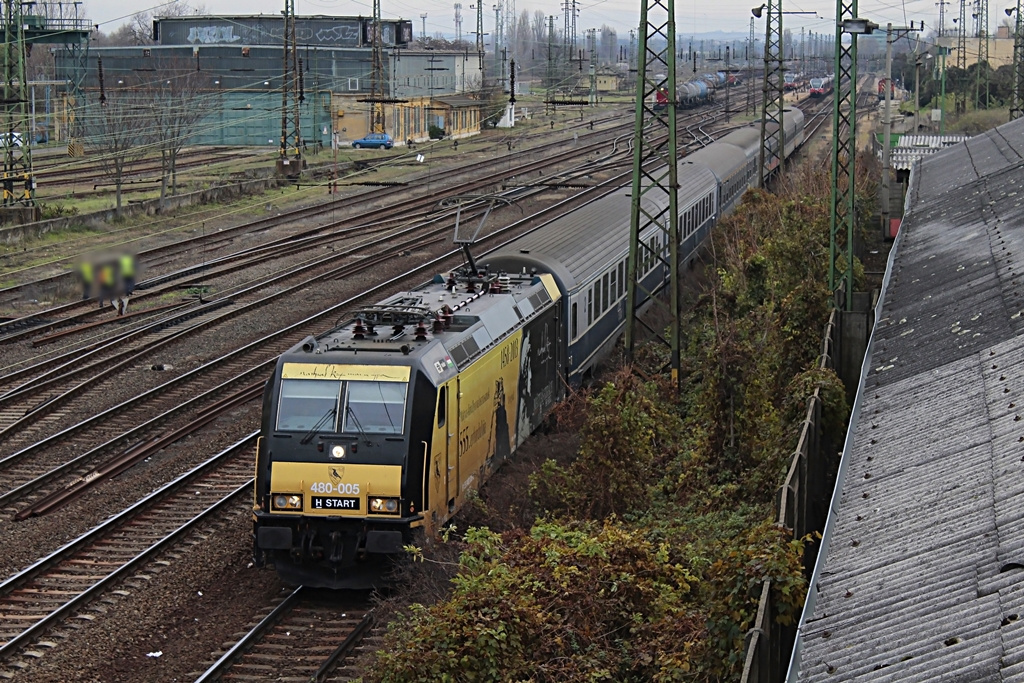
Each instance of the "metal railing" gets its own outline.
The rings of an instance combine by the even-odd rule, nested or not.
[[[827,444],[831,439],[823,437],[821,421],[822,401],[819,387],[807,400],[807,407],[798,442],[784,483],[779,489],[776,501],[776,524],[792,531],[794,538],[800,538],[813,531],[822,529],[826,518],[830,454],[822,452],[823,441]],[[796,624],[785,626],[777,622],[772,596],[772,581],[767,579],[762,585],[755,622],[745,635],[745,656],[741,683],[776,683],[784,678],[789,653],[796,635]],[[833,309],[825,328],[819,370],[834,368],[837,311]],[[816,550],[812,548],[805,551],[804,566],[813,568]]]

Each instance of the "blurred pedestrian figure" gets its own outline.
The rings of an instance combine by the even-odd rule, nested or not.
[[[129,296],[133,294],[135,283],[135,276],[136,268],[135,257],[129,254],[125,254],[119,257],[119,271],[122,281],[123,293]]]
[[[105,301],[109,300],[112,305],[116,307],[116,290],[117,286],[116,271],[116,264],[113,262],[104,262],[97,265],[97,278],[99,286],[99,307],[103,309]]]
[[[81,280],[83,291],[82,299],[87,300],[92,297],[94,282],[94,271],[93,264],[87,260],[83,260],[78,267],[79,275]]]
[[[128,301],[134,290],[135,284],[136,264],[134,255],[129,254],[124,254],[119,257],[119,274],[121,278],[121,294],[117,302],[118,316],[124,315],[127,311]]]
[[[579,133],[575,132],[573,134],[573,140],[575,146],[578,142],[578,134]]]

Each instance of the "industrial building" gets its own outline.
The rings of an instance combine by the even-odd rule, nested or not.
[[[154,20],[153,45],[88,49],[82,89],[84,102],[75,103],[75,118],[86,119],[108,97],[116,97],[118,89],[138,92],[171,88],[184,79],[194,84],[194,104],[208,112],[195,128],[190,144],[279,146],[285,122],[282,109],[287,108],[290,122],[296,106],[303,145],[328,147],[362,137],[371,129],[373,85],[372,17],[296,16],[294,47],[300,75],[299,97],[283,98],[285,21],[283,15],[166,17]],[[475,53],[408,49],[413,39],[411,21],[387,20],[381,21],[382,65],[385,78],[379,90],[383,104],[385,129],[399,143],[427,140],[432,130],[453,137],[463,137],[480,132],[482,103],[476,98],[483,82],[482,56]],[[57,79],[73,80],[75,63],[60,52],[55,53]]]

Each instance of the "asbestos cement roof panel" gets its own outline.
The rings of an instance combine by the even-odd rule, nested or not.
[[[922,160],[913,172],[910,206],[892,255],[830,517],[808,604],[805,610],[790,681],[1024,681],[1024,461],[1024,122],[1023,118]]]

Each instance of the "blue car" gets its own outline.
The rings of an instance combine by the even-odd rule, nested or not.
[[[368,148],[379,148],[390,149],[395,145],[392,137],[385,133],[371,133],[362,138],[352,142],[353,149]]]

